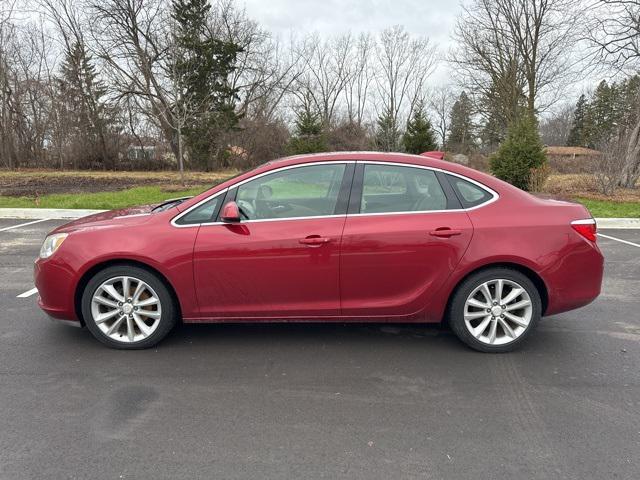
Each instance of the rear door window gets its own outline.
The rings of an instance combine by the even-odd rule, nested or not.
[[[364,169],[364,174],[360,213],[366,214],[373,213],[392,213],[446,210],[447,206],[447,198],[433,170],[403,166],[370,164],[365,164]]]

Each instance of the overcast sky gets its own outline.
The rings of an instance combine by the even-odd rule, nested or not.
[[[266,29],[283,38],[287,37],[292,31],[301,32],[318,32],[323,35],[327,34],[344,33],[350,31],[356,33],[364,31],[375,33],[393,25],[402,25],[409,33],[427,36],[438,45],[440,54],[445,54],[450,45],[450,34],[455,23],[456,16],[460,10],[460,0],[274,0],[239,0],[239,4],[245,3],[248,16],[259,22]],[[439,61],[432,80],[436,82],[444,81],[446,77],[446,64]]]

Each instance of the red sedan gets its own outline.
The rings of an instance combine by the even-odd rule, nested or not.
[[[422,156],[378,153],[332,153],[294,157],[270,162],[189,199],[176,200],[156,206],[115,211],[89,216],[59,227],[47,237],[34,267],[40,307],[51,317],[87,327],[98,340],[111,347],[126,349],[150,347],[162,340],[177,322],[301,321],[434,323],[447,319],[455,334],[470,347],[485,352],[511,351],[525,339],[541,317],[581,307],[593,301],[600,293],[604,259],[597,245],[595,222],[585,207],[571,203],[539,199],[489,175],[452,163]]]

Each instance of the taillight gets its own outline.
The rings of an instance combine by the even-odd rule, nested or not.
[[[585,238],[590,241],[595,242],[597,237],[597,228],[596,221],[592,218],[586,219],[572,221],[571,224],[572,228]]]

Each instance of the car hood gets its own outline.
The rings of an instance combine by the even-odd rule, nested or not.
[[[67,233],[81,229],[92,228],[104,228],[116,225],[126,225],[139,224],[147,221],[151,218],[153,209],[156,205],[144,205],[135,207],[106,211],[86,216],[72,221],[56,228],[50,233]]]

